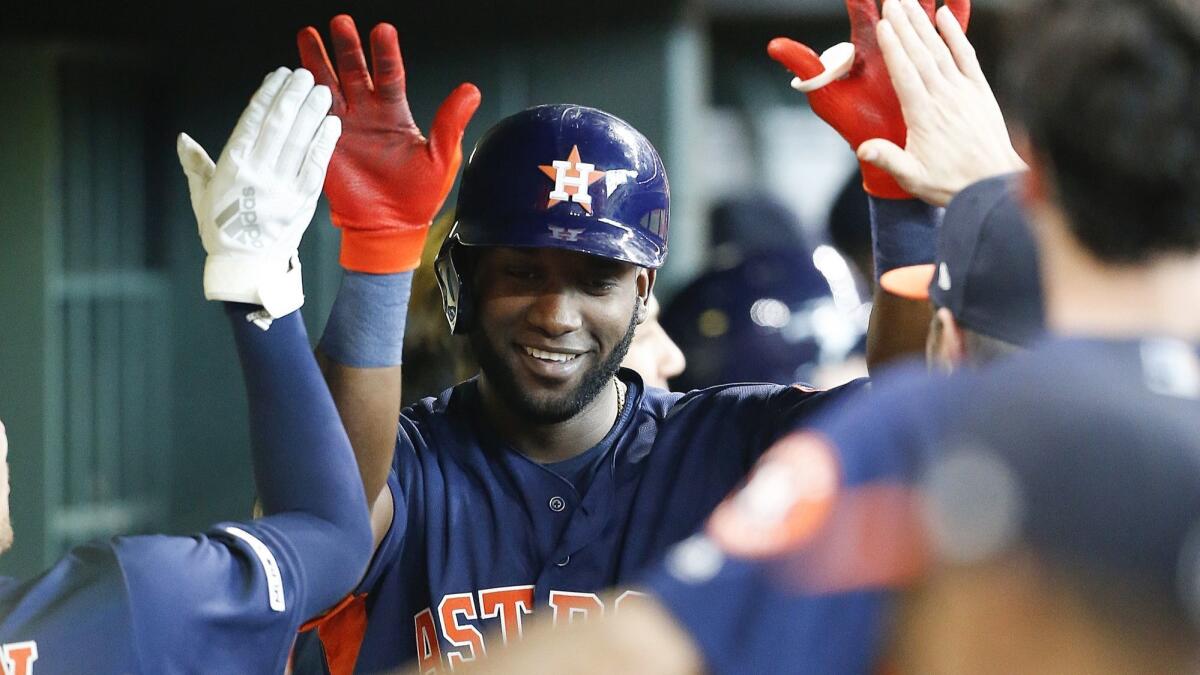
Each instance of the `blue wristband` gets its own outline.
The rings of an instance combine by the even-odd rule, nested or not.
[[[943,209],[929,205],[919,200],[890,200],[869,196],[871,224],[876,281],[886,272],[903,267],[934,263],[936,256],[937,230],[942,218]]]
[[[342,365],[360,368],[373,368],[395,366],[402,364],[403,340],[413,275],[412,271],[393,274],[368,274],[346,270],[319,345],[320,352]]]

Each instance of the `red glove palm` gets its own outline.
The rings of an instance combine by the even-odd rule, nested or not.
[[[424,138],[414,121],[406,98],[405,74],[395,27],[382,22],[370,34],[374,78],[369,73],[354,21],[346,14],[332,18],[330,28],[337,59],[336,75],[318,31],[310,26],[300,31],[297,40],[303,66],[312,72],[317,83],[327,85],[333,94],[332,113],[342,119],[343,133],[331,160],[325,185],[333,223],[343,231],[340,264],[350,270],[381,274],[411,270],[418,266],[429,225],[447,197],[462,160],[461,140],[466,126],[481,101],[477,87],[466,82],[454,90],[437,111],[429,139]]]
[[[907,132],[898,100],[890,80],[876,37],[875,27],[881,17],[875,0],[846,0],[851,26],[851,40],[855,48],[854,64],[846,77],[808,93],[809,101],[814,112],[843,136],[855,150],[867,139],[884,138],[904,147]],[[809,80],[821,74],[825,69],[817,54],[808,46],[780,36],[768,44],[768,54],[803,80]],[[864,189],[873,196],[890,199],[907,199],[911,196],[885,171],[867,163],[860,163],[864,178]],[[945,0],[948,6],[965,30],[970,17],[970,0]],[[937,0],[919,0],[921,6],[933,17]]]

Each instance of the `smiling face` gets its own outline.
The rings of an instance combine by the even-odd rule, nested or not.
[[[653,282],[654,272],[633,265],[564,250],[499,248],[483,250],[477,261],[474,286],[478,298],[477,317],[470,339],[487,386],[498,394],[512,411],[534,423],[553,423],[567,420],[580,412],[608,385],[627,351],[638,323],[646,315],[645,307]]]
[[[10,489],[7,456],[8,446],[6,432],[4,426],[0,422],[0,555],[10,548],[13,542],[13,533],[11,525],[9,501]]]

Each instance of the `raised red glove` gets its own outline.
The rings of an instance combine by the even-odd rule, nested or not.
[[[331,113],[341,118],[343,131],[329,167],[325,188],[333,223],[342,230],[340,263],[345,269],[385,275],[417,268],[429,225],[447,197],[462,160],[461,140],[466,126],[481,101],[477,87],[466,82],[454,90],[436,112],[430,137],[426,140],[414,122],[406,97],[405,72],[395,27],[384,22],[374,27],[370,36],[374,79],[368,69],[353,18],[340,14],[330,21],[331,36],[337,59],[336,75],[318,31],[310,25],[299,32],[297,40],[303,66],[312,72],[317,83],[329,86],[334,98]]]
[[[874,32],[881,16],[875,0],[846,0],[851,26],[851,40],[855,48],[854,64],[847,76],[808,93],[809,101],[814,112],[843,136],[855,151],[866,139],[885,138],[901,147],[905,146],[907,129]],[[817,54],[808,46],[780,36],[768,44],[768,54],[802,80],[810,80],[826,70]],[[910,195],[886,172],[868,163],[860,162],[864,180],[864,189],[873,196],[890,199],[909,199]],[[971,7],[970,0],[945,0],[947,5],[965,30],[968,25]],[[936,9],[936,0],[918,0],[932,18]]]

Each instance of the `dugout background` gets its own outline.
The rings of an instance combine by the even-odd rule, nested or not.
[[[673,184],[672,252],[659,286],[664,300],[705,265],[708,208],[723,196],[759,189],[776,196],[796,210],[810,239],[821,240],[828,203],[854,166],[853,155],[807,110],[803,97],[787,88],[788,76],[764,55],[767,39],[786,34],[821,49],[848,37],[841,0],[755,0],[563,2],[456,0],[440,3],[279,1],[168,4],[133,0],[120,3],[40,2],[6,8],[0,27],[0,399],[0,415],[9,430],[15,548],[0,560],[0,574],[23,576],[37,572],[76,542],[120,532],[190,532],[221,520],[246,518],[253,498],[242,386],[231,341],[218,308],[202,300],[202,253],[174,148],[175,133],[186,130],[216,157],[239,112],[265,73],[278,65],[298,65],[293,35],[307,23],[323,29],[336,12],[351,12],[364,35],[379,20],[396,24],[407,63],[409,96],[417,123],[426,130],[438,103],[460,81],[476,82],[484,101],[464,140],[468,150],[491,123],[531,104],[568,101],[597,106],[623,117],[646,134],[662,153]],[[337,239],[323,202],[302,248],[310,334],[318,336],[338,284]],[[971,35],[986,59],[995,39],[994,3],[979,2]]]

